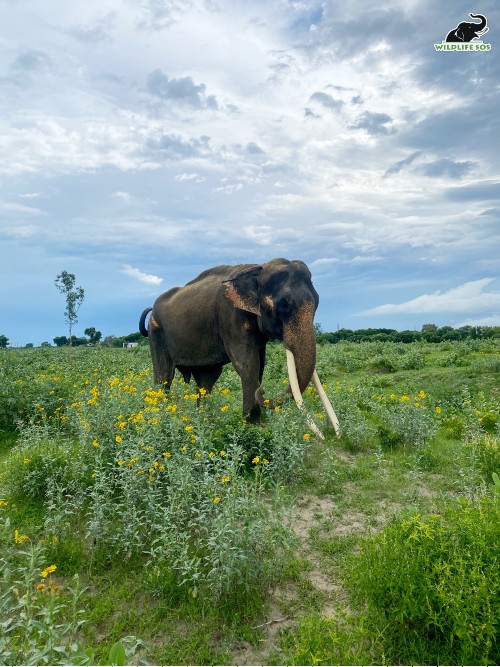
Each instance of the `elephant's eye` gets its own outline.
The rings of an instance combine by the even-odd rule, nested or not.
[[[277,306],[277,312],[278,316],[282,319],[287,317],[291,315],[293,308],[291,301],[285,297],[280,299]]]

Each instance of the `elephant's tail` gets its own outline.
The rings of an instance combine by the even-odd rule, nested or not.
[[[147,307],[143,312],[140,317],[139,324],[139,330],[141,334],[145,337],[148,337],[148,332],[145,326],[145,321],[148,314],[148,313],[152,311],[152,307]]]

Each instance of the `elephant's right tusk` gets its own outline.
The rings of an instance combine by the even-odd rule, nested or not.
[[[323,388],[316,370],[315,370],[313,374],[313,381],[319,396],[332,425],[336,433],[337,437],[340,437],[340,427],[338,419],[331,403],[326,393]]]
[[[302,395],[301,394],[298,381],[295,360],[293,354],[290,350],[286,349],[287,366],[292,393],[297,405],[301,411],[304,411]],[[311,417],[307,412],[305,414],[308,425],[319,439],[324,440],[324,436]]]

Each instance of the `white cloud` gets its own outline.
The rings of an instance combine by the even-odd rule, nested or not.
[[[311,267],[315,267],[329,265],[340,262],[337,258],[320,258],[318,259],[313,261],[310,265]]]
[[[459,323],[456,327],[457,328],[464,326],[500,326],[500,310],[498,313],[490,316],[484,317],[477,317],[473,319],[469,319]]]
[[[437,291],[431,294],[425,294],[406,302],[398,304],[387,304],[365,311],[361,314],[379,315],[403,313],[407,314],[440,313],[457,313],[478,312],[486,310],[496,309],[500,307],[500,292],[485,292],[484,289],[493,282],[494,278],[484,278],[484,279],[468,282],[444,292]]]
[[[251,225],[244,228],[244,232],[247,238],[252,241],[259,245],[264,246],[271,245],[273,238],[273,228],[268,225],[255,226],[257,225]]]
[[[162,278],[149,274],[143,273],[138,269],[129,265],[124,265],[122,271],[124,273],[142,282],[153,285],[160,285],[162,282]]]
[[[16,214],[27,215],[31,216],[46,215],[46,212],[38,208],[26,206],[26,205],[13,202],[0,202],[0,213],[4,212],[8,214]]]
[[[14,227],[6,227],[4,231],[6,235],[15,238],[27,238],[33,236],[37,231],[37,227],[33,225],[21,225]]]
[[[205,177],[201,176],[197,173],[189,173],[183,172],[185,173],[177,174],[175,177],[175,181],[179,182],[188,181],[194,181],[198,183],[201,183],[205,181]]]

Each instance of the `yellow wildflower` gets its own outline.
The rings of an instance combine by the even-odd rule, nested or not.
[[[38,592],[43,592],[45,589],[45,584],[43,583],[41,583],[36,586]]]
[[[309,433],[305,433],[303,436],[303,439],[306,440],[310,439],[310,437],[311,437]]]
[[[213,501],[215,503],[219,503],[221,499],[220,497],[216,496]]]
[[[425,391],[421,390],[419,393],[420,398],[425,399],[426,397],[426,395]]]
[[[92,445],[96,448],[98,448],[100,446],[98,441],[99,440],[95,439],[92,441]]]
[[[215,454],[212,450],[209,454],[209,457],[212,458],[216,455]]]
[[[18,530],[17,528],[14,532],[14,539],[15,543],[23,543],[30,540],[29,539],[26,535],[20,535]]]
[[[219,453],[220,456],[223,457],[227,454],[226,453],[224,450],[221,450]]]
[[[28,464],[31,462],[31,459],[27,457],[26,456],[23,460],[23,463],[27,465]]]
[[[194,427],[193,425],[190,425],[185,427],[186,432],[190,432],[193,431]]]
[[[404,402],[406,402],[410,400],[409,397],[410,396],[404,395],[401,397],[401,401]]]
[[[125,460],[119,460],[118,459],[117,464],[121,466],[121,465],[125,464]]]
[[[223,475],[221,479],[222,483],[226,483],[229,482],[230,478],[228,475]]]
[[[122,437],[119,435],[118,434],[115,438],[116,443],[121,443],[122,441]]]
[[[221,407],[220,411],[223,412],[227,411],[229,408],[230,407],[226,405],[222,407]]]
[[[40,576],[43,578],[49,577],[48,576],[57,569],[57,566],[55,565],[51,565],[47,567],[40,573]]]
[[[260,458],[261,457],[257,456],[252,459],[252,464],[258,464],[260,462]]]
[[[0,507],[7,507],[8,505],[8,503],[6,501],[2,500],[0,500]]]
[[[437,414],[440,414],[441,412],[441,407],[439,406],[437,406],[435,410]]]

